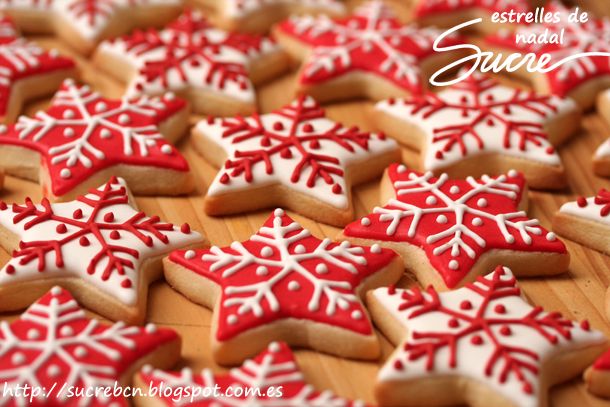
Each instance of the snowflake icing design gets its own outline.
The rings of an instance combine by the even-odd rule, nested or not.
[[[14,145],[39,152],[49,173],[50,191],[55,197],[67,194],[93,175],[105,169],[119,164],[156,167],[183,172],[189,172],[189,166],[178,150],[167,142],[159,131],[158,126],[186,109],[186,103],[171,94],[158,98],[145,97],[117,100],[106,99],[86,86],[78,86],[71,80],[66,80],[54,97],[51,107],[46,111],[40,111],[32,118],[22,115],[14,126],[0,126],[0,145]]]
[[[204,388],[213,388],[218,385],[222,394],[219,398],[199,396],[190,405],[190,399],[171,400],[167,398],[162,398],[176,406],[186,405],[199,406],[206,406],[212,403],[219,407],[243,407],[255,405],[262,407],[312,407],[317,406],[340,407],[363,407],[364,403],[357,401],[352,402],[338,397],[327,391],[319,392],[306,382],[289,347],[284,343],[272,342],[267,349],[251,360],[246,360],[240,368],[233,369],[226,375],[216,375],[209,369],[205,369],[199,374],[195,374],[189,369],[184,369],[180,372],[169,372],[147,366],[140,372],[140,380],[147,384],[151,383],[155,386],[163,385],[176,390],[181,387]],[[250,394],[244,397],[231,397],[224,394],[225,390],[230,386],[234,387],[257,388],[264,395],[270,386],[276,387],[282,386],[283,392],[282,397],[261,397],[256,394]]]
[[[215,335],[219,341],[229,340],[244,331],[284,318],[294,318],[314,321],[339,327],[365,335],[372,334],[372,328],[360,300],[355,291],[365,279],[387,266],[394,258],[394,253],[377,245],[370,248],[350,245],[349,242],[334,243],[329,239],[317,239],[290,218],[277,208],[260,230],[247,241],[234,243],[228,248],[213,247],[203,251],[178,251],[170,254],[170,260],[221,286],[222,291],[218,315],[218,329]]]
[[[328,81],[356,71],[365,71],[390,81],[401,88],[413,93],[420,93],[424,87],[420,65],[422,61],[434,54],[432,44],[443,31],[430,28],[418,28],[414,26],[403,26],[389,8],[379,1],[372,1],[365,4],[357,9],[351,18],[340,20],[334,20],[326,16],[302,16],[294,17],[278,26],[280,31],[313,48],[311,55],[305,63],[300,79],[302,84],[313,85]],[[450,45],[459,42],[458,37],[448,37],[444,45]]]
[[[0,225],[10,233],[22,237],[18,247],[12,254],[12,258],[0,271],[0,287],[55,278],[80,278],[97,289],[127,305],[131,306],[137,303],[137,295],[140,288],[140,266],[148,259],[160,256],[173,250],[200,242],[202,236],[191,230],[187,223],[178,228],[170,223],[161,222],[157,216],[149,217],[133,208],[129,201],[129,193],[123,179],[111,179],[108,183],[71,202],[51,204],[46,198],[37,206],[28,198],[24,205],[0,203]]]
[[[423,95],[417,95],[407,99],[390,99],[377,103],[376,109],[421,129],[426,135],[425,146],[422,150],[425,169],[434,170],[445,168],[462,160],[485,154],[498,154],[531,160],[545,165],[560,166],[562,161],[547,137],[545,126],[554,120],[561,114],[577,110],[576,104],[571,100],[502,86],[492,79],[475,71],[471,76],[447,89],[437,93],[429,92]]]
[[[402,327],[406,337],[381,370],[378,377],[378,381],[426,380],[436,376],[455,377],[460,381],[465,376],[484,384],[519,406],[539,407],[542,391],[540,379],[545,362],[555,356],[596,346],[604,346],[605,338],[601,332],[590,330],[587,320],[578,324],[564,318],[557,312],[544,312],[540,306],[532,307],[522,298],[516,280],[509,269],[499,266],[493,272],[458,290],[440,293],[431,288],[427,290],[384,288],[374,290],[372,296]],[[464,395],[464,399],[455,403],[466,402],[468,396]]]
[[[55,73],[63,70],[67,73],[74,68],[74,63],[71,59],[61,56],[54,50],[46,51],[38,46],[19,37],[11,20],[4,18],[0,18],[0,117],[6,116],[9,110],[13,88],[20,81],[47,74]]]
[[[204,120],[197,124],[195,137],[203,137],[214,144],[220,145],[228,154],[227,161],[207,191],[210,197],[250,187],[279,183],[339,208],[348,208],[348,186],[345,179],[345,171],[348,166],[398,151],[397,143],[381,135],[362,131],[355,127],[347,128],[326,118],[323,110],[311,97],[301,97],[287,106],[268,115]]]
[[[174,331],[158,328],[151,323],[145,327],[127,326],[120,321],[111,326],[101,324],[96,320],[87,318],[84,312],[68,292],[59,287],[54,287],[34,304],[17,320],[11,323],[0,321],[0,379],[8,389],[14,390],[19,386],[27,385],[40,388],[44,387],[49,394],[34,399],[34,405],[60,405],[88,407],[110,405],[127,406],[125,399],[113,397],[106,398],[84,397],[68,398],[68,391],[60,392],[61,386],[73,386],[77,389],[87,389],[97,387],[112,387],[128,369],[145,357],[155,352],[161,347],[179,339]],[[0,394],[0,407],[30,405],[27,397],[10,397]]]
[[[255,99],[255,92],[246,69],[252,62],[280,52],[276,44],[268,38],[259,36],[231,33],[211,27],[199,12],[187,11],[165,29],[160,31],[152,29],[145,31],[138,31],[128,36],[107,41],[100,45],[99,52],[110,55],[114,58],[123,59],[137,70],[137,74],[131,82],[127,91],[127,95],[150,94],[158,94],[166,90],[185,92],[188,88],[210,90],[229,97],[253,103]]]
[[[544,8],[551,12],[558,12],[561,16],[560,22],[556,23],[524,25],[519,27],[514,33],[502,33],[488,38],[488,43],[516,50],[534,53],[539,56],[547,53],[550,57],[550,65],[573,55],[586,52],[610,52],[610,19],[606,18],[596,19],[589,16],[588,22],[575,24],[568,21],[568,15],[570,11],[558,2],[553,2]],[[571,60],[547,73],[541,74],[546,76],[548,84],[545,84],[553,95],[566,96],[575,88],[599,77],[610,75],[610,56],[586,56]],[[547,32],[547,36],[552,34],[563,35],[563,44],[534,43],[536,44],[516,43],[517,35],[527,38],[533,35],[537,36]]]
[[[465,180],[450,180],[446,174],[436,177],[430,172],[422,174],[409,170],[403,165],[393,165],[387,170],[396,195],[384,207],[376,207],[373,213],[347,226],[344,231],[345,236],[385,242],[403,242],[423,248],[433,268],[439,273],[447,287],[454,288],[466,277],[474,265],[483,254],[493,249],[530,252],[534,251],[558,253],[566,253],[565,245],[551,232],[545,231],[536,219],[529,219],[518,207],[525,182],[523,176],[513,171],[495,178],[484,175],[479,181],[470,176]]]

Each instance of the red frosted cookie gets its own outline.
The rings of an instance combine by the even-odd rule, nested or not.
[[[190,192],[194,187],[188,164],[176,148],[169,143],[177,140],[184,132],[187,126],[188,110],[186,103],[170,93],[160,98],[144,97],[118,100],[106,99],[86,86],[78,86],[71,80],[66,80],[56,94],[49,109],[39,112],[33,117],[21,116],[15,125],[0,125],[0,165],[8,174],[40,182],[45,195],[52,200],[68,200],[104,182],[111,176],[115,175],[127,179],[134,194],[156,195],[161,194],[173,195]]]
[[[0,243],[13,256],[0,271],[0,312],[23,309],[56,283],[69,288],[79,301],[92,310],[112,320],[123,320],[136,323],[142,322],[145,315],[148,283],[160,277],[161,258],[174,249],[191,247],[204,243],[202,236],[185,224],[179,227],[161,221],[157,216],[149,217],[137,210],[123,179],[111,179],[110,181],[71,202],[51,204],[46,198],[37,206],[28,198],[23,205],[0,202]]]
[[[236,364],[264,349],[271,340],[283,340],[293,345],[304,346],[345,357],[371,359],[379,356],[379,343],[359,297],[369,289],[395,283],[403,273],[402,264],[396,253],[378,246],[368,247],[351,246],[348,242],[335,243],[328,239],[320,240],[289,217],[280,209],[276,209],[258,232],[245,242],[233,242],[230,247],[220,248],[215,246],[206,250],[182,250],[173,252],[164,262],[166,280],[178,291],[193,301],[214,309],[212,332],[212,352],[216,361],[222,364]]]
[[[311,97],[300,97],[289,105],[265,115],[222,119],[210,118],[199,122],[194,128],[192,139],[197,150],[210,162],[221,169],[209,187],[204,201],[206,213],[212,215],[231,214],[281,205],[321,222],[342,226],[353,220],[354,212],[351,196],[351,187],[379,176],[387,165],[400,159],[400,151],[397,144],[383,135],[362,131],[355,127],[346,127],[327,118],[323,109]]]
[[[314,97],[320,101],[364,97],[377,100],[394,96],[403,96],[413,93],[418,93],[425,89],[428,78],[432,73],[445,66],[460,54],[451,51],[440,53],[433,51],[432,44],[443,31],[431,28],[419,28],[413,25],[402,25],[390,8],[379,1],[370,1],[357,8],[350,18],[332,20],[326,16],[296,16],[278,25],[274,31],[277,40],[291,54],[304,62],[299,74],[298,90]],[[462,42],[458,37],[448,37],[441,45],[446,46]]]
[[[126,33],[136,27],[147,27],[161,25],[178,15],[182,7],[182,0],[0,0],[0,11],[13,17],[20,28],[27,32],[36,33],[53,33],[81,53],[88,54],[93,50],[97,43],[104,39],[118,36]]]
[[[97,407],[114,405],[127,406],[125,399],[112,393],[116,381],[123,385],[130,384],[132,374],[145,364],[152,364],[162,368],[170,368],[180,359],[180,339],[174,331],[149,324],[145,327],[127,326],[121,321],[111,325],[88,318],[68,291],[56,285],[33,304],[16,320],[10,323],[3,321],[0,326],[0,374],[4,392],[0,394],[0,404],[7,407],[30,405],[35,406],[86,406]],[[45,395],[40,395],[30,404],[27,397],[10,397],[10,392],[22,391],[25,385],[39,389],[44,387]],[[83,392],[93,392],[97,387],[101,393],[107,387],[110,391],[109,396],[103,395],[86,397]]]
[[[431,287],[426,290],[414,289],[381,288],[367,293],[367,301],[375,323],[397,347],[378,374],[375,394],[381,406],[469,405],[474,407],[503,406],[538,407],[547,406],[549,387],[570,379],[583,371],[608,345],[603,333],[591,329],[587,320],[578,323],[567,319],[557,312],[545,312],[542,307],[530,305],[522,296],[516,280],[508,268],[499,266],[493,272],[455,291],[439,293]]]
[[[363,402],[346,400],[334,395],[330,391],[319,392],[306,382],[289,347],[284,343],[273,342],[252,360],[246,360],[240,368],[236,368],[225,374],[216,375],[208,368],[197,374],[190,369],[184,369],[179,372],[169,372],[147,366],[135,377],[135,383],[147,393],[151,387],[168,388],[178,391],[187,386],[193,389],[200,389],[202,393],[194,398],[192,404],[190,398],[177,398],[155,396],[153,400],[145,396],[135,398],[136,406],[149,406],[152,401],[168,406],[179,406],[188,401],[192,407],[202,407],[206,406],[225,407],[254,405],[259,406],[305,407],[309,406],[365,407]],[[249,395],[243,394],[239,397],[226,391],[230,388],[258,389],[260,395],[256,393]],[[203,392],[216,387],[219,393],[218,397],[206,396]],[[278,398],[279,390],[283,395]]]
[[[75,65],[73,60],[59,55],[56,50],[46,51],[35,44],[19,37],[12,21],[5,17],[0,17],[0,122],[14,121],[21,111],[23,103],[29,99],[46,95],[56,90],[64,78],[71,76],[75,73]]]
[[[503,86],[491,78],[475,71],[471,76],[456,84],[437,91],[402,99],[393,98],[377,103],[375,111],[377,124],[380,129],[400,142],[421,151],[422,168],[437,173],[445,172],[454,177],[479,176],[486,173],[500,173],[515,168],[523,172],[530,186],[534,188],[561,188],[567,186],[564,168],[554,146],[558,146],[580,128],[580,113],[576,104],[571,100]]]
[[[464,180],[451,180],[445,173],[436,178],[431,172],[422,174],[408,169],[403,165],[391,165],[387,170],[381,185],[383,207],[378,207],[369,215],[348,225],[343,232],[343,237],[356,244],[371,244],[376,243],[394,250],[402,256],[405,265],[424,286],[431,284],[437,289],[456,288],[470,282],[499,264],[509,266],[518,276],[549,275],[561,273],[567,270],[570,258],[565,246],[555,235],[542,227],[536,219],[530,219],[522,209],[527,206],[527,196],[524,177],[515,171],[497,177],[483,176],[480,180],[469,177]]]
[[[99,68],[128,83],[127,96],[134,96],[144,94],[161,94],[167,91],[172,91],[187,99],[196,113],[220,116],[253,113],[256,109],[256,97],[253,85],[277,76],[289,66],[286,55],[270,38],[232,33],[211,27],[199,12],[188,11],[161,31],[152,29],[136,32],[127,36],[104,42],[97,49],[94,60]]]
[[[584,373],[584,378],[588,391],[600,397],[610,398],[610,351],[607,351],[594,362]]]
[[[568,21],[568,14],[573,11],[566,8],[557,1],[552,1],[545,8],[545,12],[559,12],[561,17],[558,23],[533,24],[520,26],[514,33],[507,33],[492,36],[487,38],[487,43],[498,51],[508,54],[515,52],[526,53],[533,52],[539,57],[546,53],[550,55],[548,66],[573,55],[588,52],[610,52],[610,18],[596,18],[589,13],[587,23],[573,23]],[[543,93],[552,94],[573,99],[582,107],[586,109],[593,106],[598,92],[605,88],[610,87],[610,56],[587,56],[573,59],[548,72],[535,72],[531,73],[524,69],[517,70],[514,74],[531,81],[534,88]],[[563,43],[559,44],[549,42],[529,44],[525,43],[516,44],[516,35],[522,35],[527,38],[533,35],[539,36],[546,33],[547,38],[552,35],[561,35]]]

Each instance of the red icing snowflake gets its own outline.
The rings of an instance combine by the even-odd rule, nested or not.
[[[24,205],[14,204],[10,206],[0,201],[0,224],[2,228],[21,238],[18,248],[12,252],[12,258],[0,271],[0,286],[6,287],[19,284],[40,283],[45,279],[60,278],[78,278],[128,306],[133,306],[137,303],[138,293],[142,289],[140,267],[145,261],[162,255],[174,249],[188,246],[201,241],[201,235],[190,230],[188,224],[178,227],[161,221],[157,216],[149,217],[133,208],[129,201],[128,190],[122,180],[112,179],[106,184],[71,202],[51,204],[46,198],[37,206],[28,198]],[[100,307],[96,312],[104,313]]]
[[[146,327],[128,326],[121,322],[110,325],[101,324],[96,320],[88,318],[67,290],[56,286],[34,304],[17,320],[11,323],[0,322],[0,378],[6,393],[0,393],[0,405],[5,406],[85,406],[89,407],[106,406],[115,403],[124,407],[128,403],[121,397],[112,396],[108,397],[70,397],[68,391],[71,385],[75,393],[100,387],[108,387],[112,390],[116,380],[121,382],[122,377],[145,358],[159,351],[160,347],[180,340],[175,332],[168,329],[160,329],[150,323]],[[44,387],[46,394],[37,398],[30,404],[27,397],[11,397],[7,391],[15,391],[18,386],[26,385],[40,389]]]
[[[16,103],[12,99],[14,88],[24,80],[29,80],[49,74],[58,73],[62,71],[68,72],[76,66],[71,59],[60,56],[56,51],[46,51],[34,44],[18,36],[11,20],[1,17],[0,22],[0,118],[9,115],[11,103]],[[8,117],[9,121],[15,117]]]
[[[372,296],[401,326],[406,337],[381,370],[378,377],[379,381],[399,381],[428,380],[439,377],[454,377],[458,380],[469,378],[510,400],[512,404],[527,407],[539,406],[542,400],[547,398],[540,393],[548,389],[541,386],[540,379],[549,359],[596,346],[603,346],[605,339],[601,332],[591,331],[587,320],[578,324],[564,318],[557,312],[545,312],[542,307],[529,305],[522,297],[516,281],[509,269],[499,266],[493,272],[458,290],[439,293],[431,287],[424,291],[413,289],[380,288],[374,291]],[[458,404],[469,399],[467,394],[462,394],[463,399],[454,401]]]
[[[100,47],[101,52],[112,54],[128,60],[138,72],[131,82],[128,94],[157,94],[165,90],[184,91],[188,88],[196,89],[209,89],[240,100],[254,101],[255,94],[246,69],[248,64],[271,53],[279,52],[279,48],[269,39],[264,37],[231,33],[211,27],[199,12],[188,11],[161,31],[150,29],[146,31],[138,31],[128,36],[103,43]]]
[[[442,31],[429,28],[417,28],[413,26],[403,26],[390,9],[379,1],[371,1],[356,9],[355,14],[350,18],[333,20],[325,16],[314,17],[310,16],[295,17],[278,25],[281,31],[313,49],[301,72],[300,80],[302,84],[320,84],[359,71],[367,72],[385,79],[410,92],[418,93],[424,88],[420,66],[424,60],[434,54],[432,45]],[[458,38],[450,37],[442,45],[451,45],[459,42]]]
[[[487,11],[491,13],[496,12],[509,12],[513,9],[515,13],[522,12],[527,12],[530,8],[529,3],[525,0],[419,0],[415,8],[415,17],[419,18],[431,16],[432,17],[441,13],[462,13],[466,10],[474,9]]]
[[[258,232],[245,242],[234,242],[230,247],[193,251],[175,251],[170,256],[170,260],[219,285],[222,291],[217,313],[218,327],[216,336],[219,341],[228,340],[241,333],[281,319],[290,318],[312,321],[335,326],[368,336],[373,332],[363,306],[355,291],[365,279],[385,268],[396,257],[393,252],[375,245],[371,248],[351,245],[347,242],[334,243],[329,239],[319,240],[290,218],[280,209],[276,209]]]
[[[267,349],[251,360],[246,360],[242,366],[231,370],[228,374],[216,375],[209,369],[204,369],[200,374],[195,374],[189,369],[184,369],[180,372],[169,372],[152,368],[147,366],[140,372],[139,377],[143,383],[150,384],[154,387],[164,386],[171,389],[190,388],[204,390],[217,387],[219,394],[216,398],[202,394],[193,398],[173,400],[169,397],[159,397],[169,405],[180,405],[185,402],[194,407],[213,406],[221,407],[258,406],[309,407],[307,406],[363,407],[364,403],[357,401],[351,401],[337,397],[328,391],[319,392],[306,382],[289,347],[284,343],[272,342]],[[253,393],[237,397],[232,394],[224,394],[230,386],[233,389],[240,387],[246,389],[256,389]],[[282,396],[278,397],[275,391],[281,387]]]
[[[487,41],[491,44],[522,52],[533,52],[539,57],[547,53],[550,57],[549,66],[567,57],[586,52],[610,52],[610,18],[595,19],[589,14],[589,20],[584,23],[573,23],[568,20],[568,14],[572,11],[567,9],[558,2],[552,2],[545,7],[545,11],[560,13],[561,17],[558,23],[554,22],[521,26],[514,33],[489,37]],[[548,88],[551,93],[561,96],[566,96],[576,88],[602,76],[610,76],[610,56],[586,56],[573,59],[546,73],[541,73],[548,79],[543,88]],[[554,34],[563,36],[563,44],[545,43],[526,44],[522,42],[516,43],[517,34],[527,38],[532,35],[540,35],[548,31],[547,37]]]
[[[55,96],[49,109],[37,113],[33,118],[22,116],[15,125],[0,127],[0,145],[13,145],[40,152],[45,170],[49,173],[49,189],[53,196],[65,195],[100,171],[118,165],[150,166],[185,172],[189,171],[188,163],[174,147],[167,142],[159,131],[158,126],[186,109],[186,103],[169,93],[162,98],[147,98],[113,100],[104,98],[86,86],[77,86],[72,80],[66,80]]]
[[[551,232],[545,231],[536,219],[530,219],[518,207],[525,182],[523,176],[514,171],[496,178],[485,176],[478,180],[469,177],[465,180],[449,180],[446,173],[437,178],[430,172],[423,174],[410,170],[402,165],[392,165],[387,170],[396,195],[385,206],[375,208],[373,213],[347,226],[343,232],[348,237],[368,239],[380,242],[402,242],[416,246],[424,250],[432,267],[439,273],[448,288],[457,287],[483,254],[496,249],[513,251],[566,253],[565,245]]]

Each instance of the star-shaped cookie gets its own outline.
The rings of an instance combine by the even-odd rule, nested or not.
[[[349,242],[335,243],[328,239],[321,240],[313,236],[280,209],[276,209],[257,233],[245,242],[233,242],[229,247],[221,248],[215,246],[205,250],[181,250],[173,252],[164,262],[166,280],[178,291],[195,302],[214,309],[211,346],[214,359],[220,364],[236,364],[258,353],[272,340],[283,340],[293,345],[304,346],[345,357],[368,359],[379,357],[379,345],[366,311],[359,297],[370,288],[396,283],[403,271],[402,263],[393,251],[376,246],[370,247],[352,246]]]
[[[359,6],[351,17],[342,19],[332,19],[326,16],[296,16],[276,26],[274,33],[279,43],[296,58],[304,60],[298,79],[298,91],[312,96],[321,101],[363,97],[378,100],[394,96],[404,96],[424,90],[429,76],[435,71],[453,61],[460,53],[452,51],[439,53],[433,50],[433,42],[444,31],[432,28],[419,28],[413,25],[402,25],[389,7],[380,1],[371,1]],[[449,36],[440,45],[449,46],[461,42],[460,38]]]
[[[191,247],[204,243],[203,237],[185,224],[179,227],[161,221],[157,216],[149,217],[136,209],[123,179],[112,179],[105,184],[70,202],[53,204],[46,199],[36,206],[29,197],[23,205],[0,202],[0,242],[7,251],[12,252],[12,257],[0,270],[0,312],[17,310],[26,307],[52,286],[59,284],[70,289],[81,304],[110,319],[141,323],[145,315],[148,283],[160,277],[161,258],[176,249]]]
[[[545,312],[541,306],[532,306],[522,298],[515,278],[507,267],[498,266],[493,272],[460,289],[440,294],[434,290],[382,288],[369,292],[367,298],[375,323],[398,347],[391,355],[379,372],[376,387],[376,397],[380,405],[421,406],[429,405],[468,404],[474,407],[497,405],[536,407],[547,405],[549,387],[567,380],[581,373],[607,346],[605,337],[601,332],[592,330],[586,320],[579,323],[568,320],[556,312]]]
[[[577,54],[589,52],[610,52],[610,18],[595,18],[590,12],[586,23],[574,23],[569,20],[568,16],[571,11],[555,0],[544,7],[546,13],[559,13],[560,21],[541,24],[522,25],[512,33],[507,32],[487,37],[488,45],[505,52],[535,53],[539,61],[544,54],[550,56],[547,66],[551,66],[559,61]],[[573,98],[584,110],[593,106],[598,92],[610,86],[610,56],[585,56],[568,60],[567,62],[547,72],[529,72],[525,69],[513,72],[531,82],[535,89],[543,93]],[[526,41],[516,42],[517,35],[527,38],[544,35],[548,38],[553,35],[561,36],[561,45],[551,41],[530,43]]]
[[[99,68],[128,83],[127,96],[134,96],[143,94],[156,95],[169,91],[175,92],[190,102],[194,112],[208,115],[221,116],[253,113],[256,109],[256,96],[253,83],[258,83],[277,76],[288,67],[287,57],[277,44],[267,37],[232,33],[211,27],[199,12],[187,11],[161,31],[155,30],[137,31],[130,35],[103,42],[97,49],[94,60]]]
[[[570,258],[565,246],[555,235],[542,227],[536,219],[530,219],[522,209],[527,206],[527,196],[524,177],[514,170],[496,177],[484,175],[479,179],[471,178],[451,180],[445,173],[437,177],[430,172],[420,173],[395,164],[388,167],[381,186],[381,202],[387,202],[384,206],[375,208],[372,213],[348,225],[343,232],[344,237],[355,244],[377,244],[393,249],[403,257],[405,267],[411,271],[423,285],[432,285],[438,289],[454,289],[472,281],[498,264],[503,264],[513,269],[517,275],[524,276],[558,274],[567,270]]]
[[[333,406],[338,407],[364,407],[364,402],[342,399],[328,391],[320,392],[307,383],[290,348],[283,342],[273,342],[252,360],[246,360],[241,367],[233,369],[226,374],[215,375],[210,369],[204,369],[198,374],[187,368],[179,372],[170,372],[145,366],[135,378],[135,383],[147,393],[151,386],[164,386],[177,392],[182,388],[188,387],[205,389],[218,388],[220,395],[213,397],[202,394],[193,398],[192,406],[215,406],[219,407],[242,406],[274,407],[274,406],[295,407]],[[170,406],[177,406],[192,400],[187,397],[167,397],[157,395],[152,399]],[[238,397],[226,391],[229,387],[260,389]],[[152,401],[144,395],[135,399],[136,406],[146,406]],[[281,396],[275,391],[281,387],[282,392]]]
[[[80,53],[89,54],[101,40],[124,34],[137,27],[159,26],[169,21],[180,13],[182,6],[182,0],[0,0],[0,11],[14,18],[18,26],[25,32],[38,33],[53,33]]]
[[[52,200],[66,200],[71,199],[104,182],[111,176],[121,176],[129,182],[134,193],[140,195],[174,195],[190,192],[194,187],[188,164],[177,149],[170,144],[183,134],[187,126],[188,110],[186,103],[169,93],[160,98],[142,97],[117,100],[106,99],[86,86],[78,86],[71,80],[66,80],[56,94],[49,109],[39,112],[33,117],[21,116],[15,125],[0,125],[0,166],[9,174],[40,182],[45,196]]]
[[[93,406],[128,405],[123,397],[112,393],[116,381],[126,385],[131,382],[130,374],[148,362],[162,368],[169,368],[180,359],[180,339],[174,331],[148,324],[144,327],[127,326],[122,321],[108,326],[88,317],[67,290],[55,286],[34,303],[16,320],[10,323],[3,320],[0,324],[0,378],[4,390],[0,395],[0,404],[4,406],[39,406],[46,405]],[[24,385],[38,390],[32,402],[24,394]],[[98,387],[101,394],[87,397],[84,392],[93,392]],[[111,391],[107,396],[102,392],[107,388]],[[11,397],[11,393],[22,395]]]
[[[391,98],[378,103],[375,109],[377,125],[380,129],[400,142],[421,152],[422,168],[439,174],[445,172],[454,177],[479,176],[486,173],[501,173],[513,168],[522,170],[531,188],[565,188],[566,180],[563,166],[554,146],[560,145],[580,127],[580,111],[572,100],[502,86],[491,78],[476,72],[466,79],[436,93],[431,92],[403,99]]]
[[[353,205],[351,201],[351,186],[373,179],[380,174],[387,165],[400,159],[400,152],[396,143],[382,135],[362,131],[355,127],[348,128],[325,117],[325,111],[310,97],[301,97],[290,104],[269,114],[221,119],[212,118],[200,121],[194,129],[192,139],[197,150],[210,162],[221,169],[208,189],[204,202],[206,214],[219,215],[236,213],[281,205],[318,221],[341,226],[353,219]]]

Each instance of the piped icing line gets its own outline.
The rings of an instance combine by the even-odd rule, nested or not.
[[[188,10],[163,30],[150,29],[137,31],[129,35],[100,43],[98,52],[123,61],[134,68],[138,72],[129,82],[127,95],[156,94],[168,91],[185,93],[188,89],[209,91],[245,102],[255,103],[255,91],[248,75],[248,68],[253,62],[281,52],[279,47],[269,37],[232,33],[214,28],[208,24],[202,14],[196,11]]]
[[[290,104],[269,114],[221,119],[210,118],[200,121],[196,126],[195,136],[219,146],[227,153],[227,160],[208,189],[208,196],[216,196],[232,192],[276,183],[281,184],[338,208],[348,208],[348,191],[351,186],[347,184],[345,177],[347,167],[396,151],[398,147],[396,143],[382,134],[364,132],[355,127],[348,128],[327,118],[323,109],[310,97],[301,96]]]
[[[529,11],[531,7],[527,1],[523,0],[420,0],[415,5],[414,14],[416,18],[434,17],[435,15],[449,13],[462,13],[467,10],[470,11],[483,11],[491,14],[497,12],[501,13],[513,11],[516,13]],[[460,22],[457,20],[456,25]]]
[[[257,233],[245,242],[233,242],[230,247],[188,251],[181,250],[171,253],[169,260],[193,272],[193,278],[209,279],[220,287],[221,297],[216,311],[218,327],[214,334],[219,341],[227,341],[240,334],[272,322],[289,318],[335,326],[363,335],[371,335],[373,331],[366,312],[356,291],[365,279],[381,271],[395,259],[396,254],[388,249],[382,249],[377,245],[366,247],[352,245],[348,242],[336,243],[327,238],[323,240],[316,238],[285,214],[282,209],[276,209]]]
[[[202,236],[187,225],[177,226],[163,222],[157,216],[149,217],[144,213],[136,210],[129,201],[129,192],[123,180],[114,178],[108,182],[71,202],[52,204],[45,198],[37,206],[28,197],[23,204],[7,204],[0,201],[0,226],[20,238],[19,246],[12,252],[12,257],[0,270],[0,287],[57,278],[80,278],[87,284],[128,306],[137,305],[138,293],[142,290],[140,269],[146,260],[166,254],[173,250],[202,242]]]
[[[566,247],[555,235],[542,227],[537,219],[529,219],[525,212],[518,209],[525,182],[523,175],[513,170],[497,177],[484,176],[479,179],[469,177],[464,180],[451,180],[445,173],[436,178],[431,172],[421,173],[408,169],[404,165],[392,164],[387,171],[396,195],[385,206],[375,208],[371,214],[348,225],[343,232],[346,237],[375,240],[378,244],[402,242],[416,246],[424,250],[430,264],[440,275],[447,287],[454,288],[466,277],[482,255],[492,250],[509,250],[517,252],[533,252],[566,253]]]
[[[424,147],[422,149],[424,168],[428,170],[434,170],[455,164],[465,159],[487,154],[497,154],[534,161],[545,165],[560,166],[562,161],[548,138],[544,127],[561,115],[578,110],[576,104],[571,100],[503,86],[488,76],[476,72],[464,80],[437,93],[429,92],[423,95],[416,95],[406,99],[389,99],[376,103],[376,110],[422,130],[425,135]]]
[[[24,384],[34,388],[57,389],[74,387],[80,394],[68,399],[68,392],[49,392],[34,399],[34,405],[63,405],[67,403],[84,406],[126,405],[126,400],[118,396],[85,398],[82,394],[82,390],[98,387],[113,387],[115,381],[121,381],[123,375],[144,358],[158,352],[163,346],[180,340],[173,330],[158,327],[150,323],[144,327],[126,326],[122,321],[109,325],[94,319],[89,319],[68,291],[56,286],[31,306],[14,322],[0,321],[0,378],[6,391],[0,394],[0,405],[28,406],[27,398],[10,398],[10,392],[15,392],[18,386],[23,390]]]
[[[221,8],[223,16],[230,18],[240,19],[256,13],[261,13],[270,8],[280,6],[291,8],[308,9],[323,11],[330,13],[339,14],[345,12],[345,6],[340,1],[334,0],[225,0],[220,2],[225,5]]]
[[[185,102],[169,93],[160,98],[152,97],[124,98],[120,100],[106,99],[86,85],[79,86],[72,80],[65,80],[53,99],[50,107],[45,111],[40,111],[32,117],[21,116],[14,125],[0,127],[0,145],[18,146],[40,153],[43,165],[49,174],[50,190],[54,196],[65,195],[95,174],[109,167],[121,164],[139,166],[148,166],[188,173],[190,167],[178,150],[166,141],[158,129],[161,124],[188,108]]]
[[[594,346],[602,346],[606,341],[603,334],[590,328],[588,321],[574,322],[563,317],[557,312],[545,312],[541,306],[532,306],[523,299],[516,280],[508,268],[499,266],[493,272],[458,290],[440,293],[431,288],[424,291],[417,289],[380,288],[373,291],[372,296],[404,331],[406,336],[379,372],[378,382],[424,380],[433,378],[462,376],[483,385],[516,405],[527,407],[539,407],[542,399],[541,375],[547,361],[557,356],[579,351]]]
[[[204,369],[198,373],[188,368],[183,369],[179,372],[166,371],[146,366],[139,373],[140,382],[154,386],[162,385],[170,389],[189,388],[213,388],[218,385],[220,397],[207,397],[203,394],[193,400],[195,404],[202,404],[215,403],[219,406],[245,407],[254,405],[263,407],[268,406],[301,407],[312,406],[364,407],[364,403],[360,401],[351,401],[336,396],[329,391],[319,392],[306,382],[290,349],[284,342],[272,342],[265,350],[252,359],[248,359],[238,368],[231,369],[227,374],[216,374],[210,369]],[[259,396],[256,392],[243,397],[235,397],[225,391],[230,387],[238,387],[258,389],[263,396]],[[283,391],[282,397],[265,397],[271,387],[278,388],[280,385]],[[180,405],[188,399],[174,400],[170,397],[160,397],[168,405]]]
[[[425,87],[422,79],[421,64],[425,59],[434,55],[432,44],[443,31],[431,28],[419,28],[412,25],[402,25],[390,8],[380,1],[370,1],[357,8],[351,17],[339,19],[332,19],[326,16],[295,16],[277,26],[280,32],[290,36],[311,49],[310,55],[304,63],[299,80],[303,85],[317,85],[356,72],[366,72],[387,80],[399,87],[413,93],[420,93]],[[450,36],[441,45],[448,46],[462,42],[458,37]]]
[[[575,201],[565,203],[560,208],[559,212],[565,214],[574,216],[592,221],[610,225],[610,191],[601,188],[595,196],[589,197],[580,197]]]
[[[567,8],[557,1],[553,1],[545,6],[545,11],[551,13],[559,13],[560,19],[559,23],[552,22],[541,24],[521,25],[513,32],[505,32],[487,37],[486,41],[493,46],[497,46],[524,53],[534,52],[539,57],[545,54],[550,55],[549,66],[569,56],[586,52],[610,52],[610,18],[595,18],[589,14],[589,20],[584,23],[573,23],[569,21],[568,16],[573,10]],[[588,56],[573,59],[550,71],[541,75],[545,76],[550,93],[561,96],[566,96],[576,88],[600,77],[610,75],[610,57],[598,56]],[[516,43],[516,36],[520,35],[526,38],[532,35],[540,35],[544,33],[548,36],[562,34],[563,44],[547,43]]]

